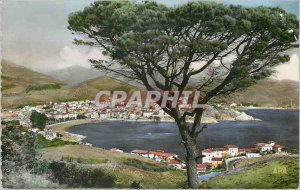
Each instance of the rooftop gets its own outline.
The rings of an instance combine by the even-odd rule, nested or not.
[[[238,146],[234,145],[227,145],[223,147],[227,149],[232,148],[238,148]]]
[[[211,149],[206,149],[202,150],[202,152],[209,153],[215,152],[218,151],[226,151],[226,149],[224,148],[209,148]]]
[[[214,157],[213,156],[212,161],[223,161],[223,158],[218,158]]]
[[[134,150],[132,150],[131,153],[142,154],[148,154],[151,152],[149,151],[136,149]]]

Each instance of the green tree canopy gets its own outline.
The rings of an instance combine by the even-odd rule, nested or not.
[[[35,128],[37,128],[43,130],[45,128],[46,124],[46,123],[48,119],[46,115],[42,113],[40,113],[34,110],[35,111],[32,111],[30,118],[31,124],[32,122],[32,127]]]

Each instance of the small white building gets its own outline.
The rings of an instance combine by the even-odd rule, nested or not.
[[[91,112],[90,118],[93,119],[99,119],[99,115],[98,112]]]
[[[226,149],[224,148],[209,148],[211,149],[206,149],[202,150],[202,155],[205,157],[202,157],[202,163],[212,163],[212,158],[221,158],[225,155],[228,154]]]
[[[153,114],[153,112],[143,112],[142,115],[143,118],[150,118]]]
[[[235,156],[239,154],[239,150],[237,146],[233,145],[227,145],[223,147],[226,149],[227,149],[227,153],[231,156]]]
[[[272,149],[273,145],[273,143],[258,143],[256,144],[255,145],[256,149],[257,148],[262,152],[268,151],[272,151],[273,147]]]
[[[186,168],[186,164],[183,163],[175,159],[170,159],[168,165],[172,167],[172,168],[179,169],[183,169],[185,166]]]
[[[115,152],[122,153],[125,151],[115,148],[110,149],[111,152]]]
[[[137,115],[133,113],[132,113],[130,114],[129,115],[129,119],[136,119],[137,117]]]
[[[250,153],[246,153],[246,157],[249,158],[255,158],[260,157],[262,156],[258,153],[252,153],[248,152]]]
[[[131,153],[132,154],[147,158],[153,159],[154,158],[154,154],[152,153],[150,152],[152,151],[142,150],[134,149],[136,150],[132,150]]]
[[[49,129],[45,131],[44,136],[46,139],[51,141],[56,138],[57,138],[57,133],[53,131],[50,129]]]

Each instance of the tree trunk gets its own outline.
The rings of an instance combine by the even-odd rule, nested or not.
[[[181,135],[186,151],[186,163],[187,171],[188,187],[192,189],[198,189],[199,187],[199,183],[197,173],[196,164],[197,164],[196,160],[197,156],[196,141],[195,139],[191,137],[188,131],[188,126],[185,121],[178,121],[177,124],[179,128]]]
[[[196,161],[197,153],[196,146],[196,142],[190,139],[190,143],[189,140],[185,145],[187,156],[186,161],[187,173],[188,183],[188,187],[194,189],[198,189],[199,187],[199,183],[198,179],[196,166],[197,162]]]

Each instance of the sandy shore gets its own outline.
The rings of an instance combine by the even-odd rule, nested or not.
[[[98,123],[103,121],[104,120],[87,119],[83,119],[81,120],[75,120],[59,123],[51,125],[49,125],[48,124],[47,129],[52,129],[52,130],[61,134],[63,134],[68,131],[69,128],[74,126],[90,123]]]

